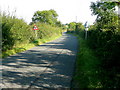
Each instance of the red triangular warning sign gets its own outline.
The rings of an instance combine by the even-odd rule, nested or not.
[[[33,30],[38,30],[38,27],[35,25],[34,24]]]

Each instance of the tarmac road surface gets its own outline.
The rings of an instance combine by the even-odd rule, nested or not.
[[[2,82],[0,85],[1,88],[23,88],[27,89],[36,88],[46,89],[53,88],[70,88],[72,77],[74,70],[75,63],[77,50],[77,39],[75,36],[64,33],[60,38],[42,45],[37,46],[31,49],[8,57],[3,59],[2,62],[1,71],[2,69],[2,79],[1,77]]]

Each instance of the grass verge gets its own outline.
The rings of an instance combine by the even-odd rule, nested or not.
[[[88,44],[89,43],[88,40],[83,39],[84,35],[84,34],[85,33],[81,32],[80,31],[79,36],[77,35],[79,41],[79,45],[78,49],[79,49],[78,51],[76,64],[76,68],[72,83],[72,86],[71,86],[73,90],[77,88],[83,89],[86,88],[100,88],[105,90],[110,88],[115,89],[113,88],[119,89],[120,87],[120,74],[115,68],[111,68],[110,70],[103,67],[101,58],[103,57],[97,57],[97,52],[92,49]]]
[[[3,51],[1,57],[4,58],[8,56],[13,55],[17,53],[22,52],[29,49],[38,45],[40,45],[47,42],[54,40],[60,37],[62,35],[57,35],[59,36],[56,36],[48,38],[38,39],[35,41],[31,43],[27,44],[21,44],[10,50],[8,50],[4,52]]]
[[[78,35],[79,44],[79,48],[77,56],[76,67],[75,76],[74,74],[72,87],[73,89],[76,88],[102,88],[101,80],[100,75],[101,69],[99,65],[100,65],[100,60],[95,56],[93,51],[87,46],[87,44],[86,40],[85,40],[79,36]]]

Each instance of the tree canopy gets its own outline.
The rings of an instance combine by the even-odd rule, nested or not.
[[[57,21],[58,14],[57,14],[55,10],[52,9],[50,10],[36,11],[33,16],[32,18],[32,22],[39,22],[46,23],[52,25],[56,25],[60,26],[61,22],[59,21]]]
[[[90,5],[93,15],[97,15],[96,22],[98,25],[97,26],[98,30],[103,30],[101,31],[108,30],[118,30],[116,29],[118,25],[118,16],[116,12],[115,14],[115,6],[117,6],[117,3],[113,2],[106,2],[100,1],[95,3],[93,2],[91,3],[91,7]]]

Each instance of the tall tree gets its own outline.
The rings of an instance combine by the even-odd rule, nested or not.
[[[76,22],[70,22],[69,25],[69,29],[72,31],[74,31],[76,27]]]
[[[49,10],[37,11],[36,11],[33,16],[32,18],[32,22],[40,22],[47,23],[51,25],[55,25],[57,23],[57,19],[58,15],[55,10],[51,10],[53,9]]]
[[[115,12],[115,7],[117,4],[113,2],[103,2],[103,0],[102,1],[96,2],[97,3],[92,2],[91,7],[91,9],[94,15],[97,15],[96,21],[98,25],[97,28],[99,30],[109,30],[107,29],[111,30],[115,30],[116,29],[116,25],[118,25],[118,17],[116,13]]]

